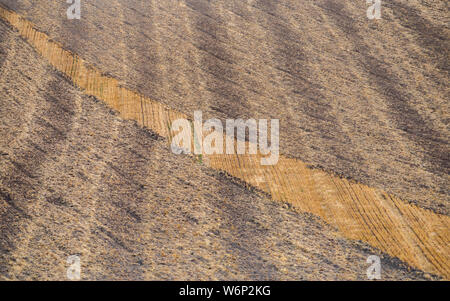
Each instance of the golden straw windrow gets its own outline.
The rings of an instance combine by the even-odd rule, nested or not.
[[[263,156],[259,155],[203,155],[204,162],[212,168],[224,171],[233,176],[270,194],[274,200],[291,203],[298,211],[311,213],[321,217],[324,221],[337,228],[344,237],[363,241],[424,271],[442,276],[446,279],[450,279],[450,251],[449,247],[450,227],[450,218],[413,205],[380,190],[347,180],[320,170],[312,169],[299,160],[280,156],[278,164],[271,166],[262,166],[259,159]],[[0,7],[0,16],[19,31],[20,35],[24,38],[55,68],[66,75],[72,82],[86,93],[106,102],[110,107],[119,112],[122,118],[136,121],[142,126],[147,127],[170,141],[174,134],[170,126],[175,119],[189,119],[186,115],[121,86],[117,79],[104,75],[77,55],[66,50],[58,43],[45,34],[36,30],[34,25],[14,12]]]

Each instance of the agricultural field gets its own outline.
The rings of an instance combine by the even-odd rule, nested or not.
[[[383,1],[383,19],[367,20],[365,1],[228,1],[83,1],[80,20],[69,20],[66,15],[68,5],[63,1],[1,1],[0,13],[0,280],[65,280],[68,255],[76,255],[82,258],[84,280],[366,280],[367,257],[375,254],[381,258],[384,280],[448,279],[450,275],[448,60],[448,28],[444,19],[449,5],[434,1]],[[178,119],[194,120],[194,111],[203,111],[203,119],[279,119],[279,156],[275,165],[261,165],[264,154],[173,154],[170,145],[177,133],[171,124]],[[248,150],[255,142],[246,140]]]

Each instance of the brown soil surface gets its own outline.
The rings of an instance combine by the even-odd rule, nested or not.
[[[447,214],[448,196],[445,191],[440,192],[433,188],[423,186],[420,188],[422,192],[428,193],[427,198],[422,201],[414,202],[423,207],[428,208],[432,210],[423,209],[419,207],[409,205],[398,198],[392,195],[387,194],[381,190],[368,187],[360,184],[347,181],[347,180],[330,175],[321,171],[313,170],[309,169],[301,160],[293,160],[283,156],[280,160],[279,164],[275,167],[263,168],[257,164],[255,165],[258,159],[257,157],[247,156],[226,157],[220,156],[206,156],[204,159],[204,163],[208,166],[224,171],[242,180],[246,183],[259,188],[269,193],[273,200],[286,201],[295,206],[293,207],[300,210],[300,212],[309,212],[320,217],[331,225],[336,227],[342,235],[343,233],[346,238],[362,240],[382,250],[407,262],[413,266],[418,267],[424,271],[441,274],[447,279],[449,274],[449,251],[448,249],[449,219],[447,215],[441,215],[433,213],[432,211]],[[409,136],[410,141],[414,141],[417,145],[421,145],[423,150],[430,156],[426,156],[417,149],[411,149],[410,146],[405,144],[409,151],[411,151],[413,155],[418,157],[421,161],[421,168],[415,166],[419,169],[427,166],[422,163],[438,163],[443,170],[434,170],[435,174],[432,177],[440,177],[445,180],[448,180],[448,156],[447,121],[447,105],[441,96],[445,94],[445,88],[446,80],[445,76],[448,69],[446,63],[446,48],[441,46],[446,44],[445,35],[440,34],[437,30],[440,27],[444,28],[444,34],[446,29],[440,22],[438,18],[434,18],[433,22],[429,24],[425,24],[419,15],[411,13],[411,6],[404,6],[399,3],[395,3],[395,7],[392,7],[392,10],[398,13],[398,9],[404,13],[407,12],[411,22],[400,24],[408,28],[414,27],[424,33],[427,29],[429,33],[425,37],[425,34],[421,37],[423,40],[417,39],[417,43],[431,51],[432,52],[421,53],[425,56],[414,57],[414,59],[420,58],[429,60],[434,66],[439,76],[432,79],[439,84],[424,92],[430,96],[435,96],[435,91],[438,96],[430,106],[435,106],[431,113],[429,112],[430,107],[424,107],[422,101],[417,101],[421,108],[431,114],[433,124],[436,128],[428,128],[423,126],[419,129],[419,124],[423,125],[425,123],[422,115],[419,114],[424,113],[418,109],[416,113],[411,109],[410,98],[411,95],[403,95],[395,84],[403,79],[397,78],[395,72],[392,71],[403,63],[394,62],[389,63],[389,58],[385,57],[383,59],[383,64],[381,64],[369,50],[363,46],[365,41],[364,37],[357,35],[360,29],[357,23],[345,16],[339,13],[333,20],[347,35],[347,38],[350,33],[354,43],[363,48],[356,48],[352,50],[346,49],[347,52],[355,51],[364,54],[364,59],[359,60],[363,65],[368,68],[373,85],[374,82],[384,89],[383,95],[391,101],[394,100],[393,103],[387,106],[388,110],[383,112],[383,108],[381,105],[381,115],[375,112],[377,117],[386,117],[382,115],[388,111],[391,119],[386,121],[392,123],[393,120],[397,122],[394,129],[390,126],[381,130],[382,133],[385,129],[390,134],[395,133],[396,129],[412,135]],[[103,65],[99,65],[98,59],[94,59],[90,56],[93,51],[91,46],[79,48],[80,44],[73,48],[73,41],[67,43],[70,49],[75,49],[76,52],[81,53],[81,57],[84,58],[88,57],[90,63],[94,62],[99,68],[90,68],[81,58],[66,51],[63,51],[60,44],[51,42],[46,35],[36,31],[31,27],[35,28],[42,26],[42,22],[37,22],[39,26],[30,23],[24,20],[19,20],[17,15],[10,13],[5,13],[2,9],[2,17],[20,31],[20,35],[28,40],[28,41],[45,59],[49,61],[51,66],[62,72],[63,74],[54,73],[64,80],[68,79],[76,86],[82,89],[84,96],[80,96],[85,99],[88,99],[87,95],[95,96],[104,101],[113,108],[119,112],[122,118],[136,120],[139,125],[143,125],[153,130],[162,137],[159,138],[152,134],[154,138],[160,142],[171,135],[170,130],[167,124],[170,124],[170,121],[177,118],[187,116],[183,113],[191,114],[186,111],[186,106],[157,98],[156,99],[169,105],[172,109],[166,108],[160,103],[150,99],[133,91],[125,89],[119,87],[119,83],[141,92],[145,87],[135,86],[140,81],[135,81],[130,85],[130,78],[133,78],[140,71],[139,66],[134,66],[135,61],[129,60],[129,53],[123,50],[129,51],[129,42],[119,44],[113,52],[118,50],[119,48],[122,53],[122,63],[127,71],[127,75],[122,78],[113,73],[114,76],[120,78],[122,82],[119,82],[113,78],[101,76],[99,70],[110,70],[107,62]],[[214,56],[217,60],[210,61],[198,60],[198,53],[193,53],[196,57],[197,62],[200,62],[199,67],[203,68],[210,63],[211,68],[207,71],[215,70],[219,73],[214,73],[208,72],[207,77],[201,76],[197,76],[205,69],[197,70],[193,70],[194,73],[200,81],[198,82],[205,86],[204,80],[206,79],[206,88],[211,95],[212,96],[218,93],[218,91],[223,88],[223,83],[219,82],[223,80],[230,81],[233,85],[237,84],[242,88],[242,79],[241,74],[237,76],[234,72],[240,72],[244,71],[248,74],[252,74],[246,68],[235,70],[231,73],[224,71],[222,64],[226,56],[218,55],[215,50],[219,49],[219,53],[231,53],[231,49],[221,49],[213,47],[214,51],[212,53],[207,50],[217,42],[223,43],[222,42],[219,35],[215,34],[221,31],[220,26],[213,30],[213,32],[205,31],[205,28],[210,28],[211,26],[210,22],[203,22],[202,20],[196,28],[202,31],[202,33],[207,33],[214,38],[214,39],[205,43],[203,48],[193,44],[195,46],[201,51],[206,51],[210,55]],[[317,125],[312,125],[315,127],[319,126],[319,134],[334,135],[339,134],[335,137],[328,137],[333,140],[332,143],[334,144],[338,143],[338,147],[347,147],[353,145],[354,147],[353,138],[355,136],[358,143],[367,141],[358,138],[359,132],[354,128],[347,128],[347,132],[341,132],[345,123],[342,117],[345,117],[347,112],[336,106],[330,111],[324,110],[324,106],[319,106],[316,112],[318,114],[310,115],[316,119]],[[290,38],[296,36],[289,34],[285,37],[285,31],[282,30],[273,35],[276,37],[274,45],[284,45],[282,51],[278,53],[279,49],[277,48],[276,53],[282,56],[272,56],[277,59],[277,66],[274,68],[282,72],[291,71],[300,71],[298,62],[292,62],[292,60],[297,60],[296,54],[300,49],[297,44],[290,44]],[[200,106],[200,109],[208,111],[207,118],[211,111],[210,110],[223,113],[220,117],[253,117],[267,118],[267,115],[258,115],[265,110],[258,108],[253,108],[255,104],[250,101],[247,106],[252,106],[253,116],[245,115],[248,114],[246,110],[239,107],[242,103],[234,104],[230,107],[229,104],[213,104],[217,107],[211,107],[212,102],[206,98],[208,104],[204,102],[205,98],[195,101],[187,97],[188,101],[184,104],[188,106],[191,105]],[[335,92],[338,90],[333,90],[323,82],[321,87],[316,85],[316,83],[305,77],[315,73],[310,70],[305,70],[308,72],[303,75],[306,82],[302,82],[293,79],[300,73],[291,72],[290,77],[288,80],[294,89],[302,87],[302,84],[308,86],[307,90],[311,89],[315,89],[311,95],[302,92],[302,95],[305,95],[309,98],[310,102],[301,104],[301,108],[305,109],[309,107],[314,106],[320,101],[324,87],[327,89],[324,93]],[[219,19],[224,16],[228,16],[229,8],[232,12],[235,7],[226,8],[218,2],[212,2],[215,7],[210,7],[211,2],[201,1],[191,1],[186,5],[192,10],[198,12],[204,17],[210,19],[212,14],[214,19]],[[269,25],[262,28],[270,30],[281,27],[286,30],[286,24],[281,23],[287,21],[282,18],[288,15],[288,14],[277,15],[274,11],[278,11],[278,6],[271,4],[274,2],[252,2],[247,5],[250,10],[253,8],[261,9],[261,7],[266,8],[263,12],[273,17],[277,21],[267,23],[266,20],[262,23]],[[10,33],[6,30],[8,32],[5,47],[1,48],[6,55],[3,61],[7,67],[2,68],[2,76],[12,68],[20,68],[22,67],[15,63],[10,64],[9,61],[14,61],[15,54],[19,52],[13,49],[17,44],[14,38],[11,38]],[[170,70],[166,70],[167,66],[173,63],[171,59],[170,62],[158,62],[160,76],[164,72],[164,94],[168,91],[173,91],[172,82],[170,78],[170,82],[166,82],[173,72]],[[11,197],[11,191],[7,190],[6,192],[2,192],[2,197],[9,206],[18,210],[27,216],[33,216],[27,214],[25,210],[16,205],[21,202]],[[322,6],[319,5],[320,8],[326,10],[331,10],[335,13],[345,11],[346,8],[332,1],[328,1]],[[326,65],[323,65],[324,59],[323,55],[317,55],[318,61],[322,60],[322,66],[317,70],[319,78],[325,74],[328,78],[325,81],[329,81],[330,73],[327,73],[330,66]],[[19,141],[21,138],[21,129],[17,129],[13,127],[6,126],[5,128],[7,132],[12,130],[13,135],[6,135],[5,141],[5,145],[9,144],[8,138],[12,141],[18,137],[13,136],[18,133]],[[41,118],[28,120],[31,116],[26,114],[24,119],[30,128],[36,127],[36,123],[38,124],[37,129],[43,120],[45,125],[48,120]],[[11,72],[11,77],[7,77],[4,90],[6,91],[10,88],[20,90],[17,85],[11,84],[14,80],[15,72]],[[125,9],[120,5],[122,3],[116,3],[116,6],[106,7],[111,11],[114,7],[119,9],[120,17],[120,22],[118,23],[130,24],[129,22],[125,21],[122,10],[126,10],[127,5],[125,5]],[[16,252],[20,255],[15,255],[7,260],[15,262],[17,258],[21,258],[28,253],[32,252],[24,247],[24,251]],[[364,96],[377,96],[372,92],[376,90],[371,86],[363,86]],[[392,190],[390,186],[382,185],[378,185],[376,181],[372,181],[376,178],[374,178],[367,183],[376,186],[381,187],[388,191],[399,193],[399,191]],[[230,100],[229,95],[239,90],[230,86],[230,90],[219,92],[219,94]],[[22,270],[20,267],[23,263],[15,264],[13,263],[9,269],[14,271],[13,275],[18,275]],[[334,126],[333,133],[321,127],[320,122],[324,120]],[[417,77],[423,82],[423,75],[425,71],[431,71],[430,66],[426,64],[427,68],[418,72],[422,74],[414,74],[417,84]],[[331,170],[338,173],[346,175],[364,182],[364,179],[356,177],[350,172],[344,172],[332,168]],[[294,103],[287,101],[282,103],[287,106],[281,109],[289,109],[294,108],[293,112],[298,113],[294,110],[302,110],[295,107]],[[354,127],[357,126],[358,120],[363,114],[363,109],[360,107],[358,113],[352,122]],[[345,136],[347,140],[351,137],[349,145],[341,145],[345,142],[340,140],[340,134],[351,134],[351,136]],[[439,8],[435,6],[429,6],[426,13],[434,14],[439,13]],[[23,163],[11,161],[13,166],[22,171],[26,170]],[[253,196],[253,197],[267,199],[263,195],[251,193],[243,188],[244,183],[240,183],[239,187]],[[22,180],[18,175],[12,182],[8,182],[7,187],[12,187],[14,192],[14,185]],[[292,136],[290,132],[294,129],[292,123],[287,130],[282,128],[281,138],[283,144],[283,136],[283,132]],[[118,30],[121,32],[123,38],[127,41],[129,32],[123,32],[123,26],[119,24]],[[53,84],[39,90],[41,92],[45,92],[46,95],[53,90]],[[349,67],[349,70],[343,69],[346,72],[354,72],[353,66],[342,65],[342,66],[337,65],[339,69]],[[58,102],[61,97],[67,97],[66,93],[62,93],[54,97],[53,101]],[[281,77],[273,79],[284,86],[286,83],[285,78],[279,78]],[[349,83],[347,78],[340,85],[341,89],[346,89],[345,88]],[[36,155],[31,152],[26,152],[23,158],[30,157],[34,158]],[[120,136],[116,139],[122,142],[120,143],[131,144],[124,138]],[[356,89],[361,89],[361,78],[357,79]],[[68,104],[74,105],[76,102],[73,97],[69,97]],[[225,28],[230,25],[234,25],[234,18],[232,22],[226,22],[222,24]],[[304,159],[302,156],[294,155],[288,150],[284,155],[299,157]],[[128,231],[133,227],[130,223],[122,227]],[[265,104],[271,104],[263,99],[264,100],[257,105],[265,107]],[[288,20],[290,25],[294,24],[298,16],[294,16],[296,18]],[[8,173],[12,173],[11,169],[5,168],[5,174],[8,179]],[[5,238],[6,245],[11,245],[13,240]],[[30,88],[34,88],[34,82],[32,82],[30,77],[26,77],[30,82]],[[16,154],[16,148],[11,152],[5,152],[4,155]],[[15,193],[20,193],[25,192],[28,190],[19,188]],[[335,73],[333,80],[337,82],[343,78],[335,78],[339,74]],[[380,145],[379,144],[376,139],[370,142],[375,142],[368,146]],[[349,276],[344,276],[343,279],[348,279],[355,278],[353,274]],[[410,201],[414,201],[406,194],[400,196],[404,199],[408,197]],[[285,121],[289,122],[293,121],[292,117],[287,116]],[[281,274],[286,277],[281,279],[290,279],[286,276],[289,274],[283,271]],[[318,276],[318,278],[309,278],[312,279],[331,279],[328,277],[324,277]],[[59,134],[56,136],[65,136],[65,131],[60,132],[56,131]],[[55,202],[58,203],[65,202],[61,198],[57,198]],[[157,48],[157,54],[159,55],[165,50]],[[223,188],[222,182],[218,182],[213,184]],[[283,54],[285,61],[280,65],[279,63],[280,57],[283,58]],[[128,191],[131,192],[136,193],[136,188],[129,188]],[[296,10],[292,7],[287,6],[286,8],[292,12]],[[373,103],[374,100],[369,97],[369,101],[378,106],[381,104],[379,103]],[[227,47],[234,42],[225,40]],[[402,181],[393,184],[405,187],[404,183],[399,183]],[[120,160],[119,170],[121,166],[126,166],[126,163],[122,162]],[[171,40],[160,44],[168,45],[173,41]],[[81,28],[75,29],[76,30],[89,28],[82,24]],[[370,153],[379,152],[378,148],[376,151],[372,150],[366,150]],[[218,175],[216,173],[205,168],[210,174]],[[272,40],[266,37],[264,41],[272,43]],[[211,88],[217,85],[221,86],[219,90]],[[229,28],[227,28],[227,34],[223,35],[229,39],[230,35],[228,35]],[[314,166],[325,167],[320,164],[311,164],[309,165]],[[364,117],[375,120],[374,115]],[[409,279],[402,276],[395,276],[399,279]],[[141,199],[135,197],[134,205]],[[385,28],[377,28],[377,31],[381,29],[386,35]],[[139,50],[138,57],[144,53],[144,51]],[[332,53],[330,49],[325,49],[327,54]],[[337,149],[332,145],[327,146],[333,150]],[[25,7],[26,10],[31,11],[33,7]],[[430,139],[437,143],[431,146]],[[117,232],[115,228],[114,231],[110,232],[110,236]],[[132,53],[134,50],[133,56],[136,57],[135,49],[131,49]],[[141,28],[135,24],[134,28],[135,30]],[[264,91],[264,89],[258,88],[256,92]],[[288,89],[285,89],[284,95],[288,95]],[[52,38],[59,34],[49,34]],[[266,114],[270,114],[277,111],[275,109]],[[367,120],[364,120],[364,127],[368,124]],[[141,170],[136,169],[137,174],[141,174]],[[134,164],[139,163],[131,160],[128,161]],[[136,6],[134,6],[129,8],[135,11]],[[186,16],[181,13],[184,18],[191,17],[190,15]],[[270,78],[266,78],[269,82],[274,83]],[[409,83],[405,85],[404,83],[400,82],[403,87],[407,86]],[[147,95],[151,95],[151,92],[143,92]],[[261,275],[262,272],[256,272],[255,275]],[[40,146],[40,143],[33,145],[33,147]],[[244,63],[238,63],[241,67],[245,65]],[[58,128],[53,125],[50,123],[51,128]],[[147,4],[142,9],[144,10],[148,8]],[[7,278],[13,278],[16,276],[11,277],[7,273]],[[326,20],[326,24],[329,25],[330,20]],[[13,115],[10,118],[11,119],[18,118]],[[414,2],[408,3],[414,7]],[[160,29],[160,24],[156,24],[158,29]],[[65,30],[61,30],[65,35],[67,33]],[[302,63],[309,62],[308,60],[303,60]],[[216,77],[211,82],[211,76]],[[5,118],[6,123],[9,123],[8,118]],[[320,153],[320,149],[314,148],[314,149]],[[62,192],[66,193],[66,190],[61,190],[59,194]],[[328,115],[330,112],[337,116]],[[99,198],[95,196],[93,197],[96,201]],[[297,66],[293,69],[290,69],[293,65]],[[27,128],[27,132],[34,131]],[[350,245],[354,244],[350,241],[347,241]],[[373,39],[369,38],[370,42],[374,42]],[[128,70],[131,65],[134,69]],[[334,119],[329,119],[328,116],[332,116]],[[300,124],[306,121],[299,120]],[[38,207],[29,207],[34,210]],[[260,19],[258,16],[258,24],[260,24]],[[57,116],[55,118],[61,118],[64,116]],[[270,115],[273,119],[278,117]],[[235,78],[230,79],[230,76],[235,76]],[[138,134],[132,133],[133,137],[137,135]],[[232,183],[236,184],[237,178]],[[86,184],[81,184],[81,189]],[[173,256],[178,259],[178,254]],[[7,47],[7,43],[13,43]],[[228,64],[234,64],[234,62],[228,62]],[[325,70],[319,69],[325,66]],[[341,94],[342,90],[340,96],[352,94]],[[338,99],[340,106],[342,101]],[[285,150],[282,143],[282,151]],[[338,155],[339,159],[342,159],[342,156]],[[95,156],[101,161],[101,157]],[[116,172],[117,166],[115,168],[111,166]],[[55,212],[49,212],[53,216]],[[9,250],[5,256],[9,256]],[[28,243],[29,238],[24,240]],[[250,16],[255,16],[259,14],[253,14]],[[181,3],[182,7],[187,7]],[[150,31],[144,27],[145,31]],[[240,48],[235,45],[235,49]],[[252,58],[247,57],[247,61]],[[389,160],[393,158],[383,158]],[[372,161],[368,163],[372,166]],[[134,184],[134,179],[130,181]],[[183,232],[180,228],[178,232]],[[130,276],[125,276],[125,278],[130,278]],[[210,115],[211,116],[217,117],[217,115]],[[69,123],[68,128],[72,127]],[[375,44],[371,46],[378,47]],[[187,78],[183,78],[182,80],[187,80]],[[22,92],[18,91],[16,92],[20,94]],[[22,151],[17,150],[19,154]],[[186,158],[182,160],[191,160]],[[184,168],[189,168],[188,166],[184,166]],[[136,239],[140,241],[141,237]],[[284,51],[289,48],[288,52]],[[17,6],[16,10],[20,10]],[[82,35],[86,35],[85,31]],[[385,67],[389,65],[389,69]],[[168,143],[167,139],[164,143]],[[173,165],[177,163],[169,163]],[[26,179],[25,182],[30,183]],[[123,266],[119,266],[121,267],[123,272]],[[390,23],[393,20],[389,19]],[[62,25],[65,25],[64,20]],[[81,39],[77,38],[78,42]],[[323,42],[323,39],[318,42]],[[354,131],[357,134],[353,135]],[[368,138],[371,135],[367,134]],[[135,279],[142,279],[140,278],[132,278]],[[65,44],[63,47],[67,48]],[[412,71],[408,69],[407,72]],[[361,76],[361,74],[357,74],[356,75]],[[55,80],[51,82],[58,82]],[[382,158],[375,158],[378,160]],[[326,167],[324,168],[330,170],[330,169]],[[389,260],[390,264],[393,262]],[[395,79],[394,83],[391,82]],[[361,157],[356,160],[357,162]],[[73,32],[71,34],[77,34]],[[74,92],[68,92],[69,94]],[[193,109],[199,109],[198,107]],[[178,111],[184,112],[182,113],[176,111]],[[189,173],[185,173],[184,176]],[[118,184],[122,186],[124,184]],[[421,189],[425,187],[425,190]],[[316,269],[318,267],[312,267]],[[42,147],[40,150],[43,151]],[[234,98],[235,100],[239,98]],[[80,134],[85,135],[85,133]]]
[[[319,167],[385,190],[424,207],[446,215],[449,211],[449,177],[448,84],[448,27],[445,21],[448,4],[444,1],[383,1],[382,21],[369,21],[366,17],[366,1],[343,2],[334,0],[304,1],[216,1],[196,0],[174,1],[87,1],[83,4],[81,21],[68,21],[65,14],[67,3],[54,1],[40,1],[39,5],[27,0],[2,0],[1,3],[25,16],[53,38],[82,57],[118,78],[128,87],[189,115],[198,109],[204,110],[205,117],[236,118],[280,118],[281,151],[286,155],[300,159],[315,167]]]
[[[57,72],[1,20],[0,23],[0,238],[0,279],[65,279],[66,259],[68,255],[81,255],[82,279],[174,279],[178,280],[217,279],[365,279],[367,255],[378,254],[382,257],[383,279],[427,279],[423,273],[362,243],[341,238],[334,230],[309,214],[299,214],[281,203],[274,202],[262,194],[245,188],[242,184],[195,161],[190,157],[172,155],[164,139],[130,121],[124,121],[102,103],[78,90],[61,73]]]

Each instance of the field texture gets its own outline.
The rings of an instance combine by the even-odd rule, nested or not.
[[[392,256],[400,259],[413,267],[429,273],[448,278],[450,274],[449,263],[449,237],[450,221],[447,215],[448,197],[445,189],[448,185],[448,143],[446,127],[446,104],[444,97],[447,67],[445,57],[445,49],[438,49],[445,40],[434,36],[433,30],[428,36],[429,41],[426,45],[434,50],[436,55],[431,59],[435,66],[433,79],[428,76],[426,80],[433,80],[434,85],[427,85],[427,97],[433,97],[429,103],[414,97],[404,98],[396,94],[391,71],[379,66],[372,66],[369,96],[360,98],[348,92],[337,97],[324,95],[331,92],[338,93],[326,86],[318,87],[321,77],[305,79],[300,76],[291,74],[289,79],[272,77],[268,79],[258,78],[265,83],[282,84],[284,93],[278,100],[289,99],[276,106],[265,100],[263,96],[247,95],[250,108],[251,115],[238,106],[245,105],[242,101],[228,98],[240,90],[234,86],[222,94],[226,99],[221,104],[203,103],[208,97],[202,97],[196,100],[185,95],[185,104],[178,103],[168,95],[156,97],[144,87],[132,86],[130,82],[136,84],[140,81],[130,80],[142,65],[136,64],[136,70],[132,61],[125,62],[123,66],[131,69],[123,80],[120,73],[114,73],[114,68],[99,59],[89,61],[95,49],[78,46],[75,50],[81,54],[77,55],[72,51],[64,50],[61,44],[53,42],[48,35],[36,30],[45,23],[32,24],[11,11],[1,10],[1,16],[21,34],[35,49],[42,56],[67,79],[86,94],[104,101],[125,119],[135,120],[140,125],[148,128],[169,142],[172,135],[169,126],[172,120],[182,117],[189,117],[189,109],[201,109],[207,112],[212,108],[216,115],[222,109],[221,117],[242,118],[251,117],[280,118],[282,126],[280,131],[283,155],[278,165],[271,167],[262,167],[258,164],[260,156],[205,156],[202,160],[202,164],[223,171],[243,181],[241,184],[249,185],[269,194],[273,199],[289,203],[299,212],[311,213],[337,229],[340,236],[353,240],[361,240]],[[217,20],[206,13],[211,5],[216,5],[209,14],[215,14],[219,12],[221,16],[229,16],[224,5],[219,2],[193,1],[179,7],[202,13],[203,18]],[[271,30],[283,28],[283,22],[288,14],[274,15],[279,7],[268,2],[242,3],[247,9],[267,7],[265,18],[272,18],[277,21],[266,26]],[[273,68],[289,76],[285,69],[305,67],[296,64],[300,62],[297,44],[289,45],[277,55],[284,55],[291,60],[299,59],[297,63],[289,62],[283,67]],[[351,39],[358,38],[357,32],[358,24],[344,15],[340,15],[334,21],[352,34]],[[406,173],[415,165],[410,161],[403,167],[396,156],[403,155],[395,151],[396,147],[403,147],[410,159],[414,157],[421,164],[415,166],[416,174]],[[278,109],[295,114],[302,111],[315,121],[303,120],[275,116]],[[378,90],[373,88],[374,83],[383,87],[385,93],[384,100],[399,104],[381,108],[372,107],[374,111],[369,111],[367,106],[388,105],[381,100],[369,97],[380,97]],[[373,173],[362,176],[366,163],[372,168],[384,160],[395,173],[390,170],[377,170]],[[238,85],[242,79],[232,81],[231,74],[222,72],[208,74],[218,81],[230,81],[232,85]],[[355,91],[350,89],[352,93],[361,93],[362,81],[358,80],[337,84],[333,89],[349,89],[350,82],[355,85]],[[311,126],[315,128],[308,137],[308,146],[302,145],[299,126]],[[329,1],[324,4],[322,14],[328,9],[335,13],[347,9]],[[426,120],[436,128],[424,133],[423,119],[410,120],[413,118],[425,118],[428,111],[434,119]],[[397,136],[397,143],[380,144],[377,139],[387,139],[388,135],[397,135],[395,131],[401,131],[402,136]],[[352,153],[342,152],[348,147],[356,149],[361,156],[351,157],[352,162],[343,163],[339,160],[351,160],[344,157]],[[323,108],[332,105],[332,101],[337,101],[331,114],[340,120],[329,120]],[[289,41],[289,36],[285,37],[283,31],[276,35],[277,48]],[[320,160],[308,157],[308,151],[302,147],[312,147]],[[345,175],[365,183],[361,184],[332,174],[332,172]],[[164,87],[166,93],[174,93],[175,88],[172,81]],[[317,72],[330,78],[329,71],[324,64]],[[403,138],[420,146],[421,150],[401,143]],[[205,51],[219,60],[226,61],[223,57],[198,47],[197,51]],[[427,172],[432,185],[428,185],[424,179],[416,177]],[[369,50],[365,49],[364,64],[374,63],[368,55]],[[314,58],[324,63],[324,54],[331,54],[324,50]],[[224,87],[223,82],[214,84],[210,83],[204,84],[210,89],[216,87]],[[395,176],[401,171],[411,177],[413,181]],[[412,8],[398,3],[393,11],[401,7],[410,13]],[[347,97],[348,104],[354,111],[345,111],[344,97]],[[116,50],[131,47],[129,42],[115,47]],[[427,70],[408,69],[407,72],[415,72],[424,75]],[[288,90],[285,85],[292,85],[293,89],[305,88],[303,92]],[[244,64],[238,64],[242,68],[237,78],[246,73]],[[417,199],[412,199],[410,194],[402,192],[412,189]],[[3,198],[14,204],[9,194],[5,191]],[[285,11],[301,11],[286,4]],[[415,15],[415,27],[423,21],[419,16]],[[330,130],[323,126],[322,122],[340,129]],[[204,71],[193,70],[191,74],[197,76],[197,80],[201,80],[198,74]],[[69,49],[73,49],[76,37],[74,41],[66,41]],[[392,68],[398,68],[401,64],[390,65],[385,58],[383,62]],[[440,8],[429,5],[428,10],[433,13]],[[342,76],[336,74],[331,80],[343,80]],[[384,121],[373,117],[386,117],[386,113],[392,114]],[[412,106],[413,101],[417,101],[417,106],[426,104],[427,108]],[[220,40],[216,28],[214,38],[218,44]],[[310,168],[312,166],[320,166],[328,172]],[[202,24],[197,28],[211,28],[210,24]],[[338,157],[330,159],[330,166],[326,158],[332,154]],[[423,59],[430,59],[430,53],[423,53]],[[314,72],[307,70],[307,77],[314,77]],[[330,139],[328,145],[316,139]],[[355,101],[367,101],[367,104],[360,106]],[[215,69],[221,64],[216,61],[211,64]],[[145,55],[145,51],[138,51],[135,56]],[[165,52],[161,49],[157,49],[155,56]],[[362,37],[356,41],[358,46],[364,41]],[[372,126],[376,128],[381,136],[377,137]],[[234,22],[225,22],[221,25],[229,26]],[[334,63],[327,67],[341,68]],[[64,40],[64,34],[59,33],[58,38]],[[351,63],[345,62],[344,66],[351,68]],[[346,126],[347,121],[353,124],[352,128]],[[28,13],[36,8],[26,7]],[[209,66],[204,62],[200,62],[201,67]],[[417,90],[410,90],[409,85],[406,91],[413,93]],[[255,90],[261,93],[268,87]],[[427,168],[428,164],[437,164],[432,168]],[[298,18],[294,18],[286,24],[291,24]],[[232,12],[238,5],[228,8]],[[167,25],[167,23],[156,27],[160,29]],[[169,40],[167,48],[175,41]],[[314,107],[322,102],[324,107]],[[174,74],[166,71],[169,78]],[[133,29],[142,28],[136,24]],[[358,170],[350,164],[357,164]],[[211,47],[212,43],[206,43],[207,47]],[[131,50],[127,49],[127,59]],[[272,63],[280,60],[272,58]],[[235,111],[228,106],[236,106]],[[86,57],[89,64],[81,58]],[[126,11],[127,7],[122,7],[122,11]],[[113,69],[113,76],[108,72]],[[271,94],[277,89],[270,89]],[[384,127],[379,122],[390,126]],[[99,66],[94,68],[92,62]],[[253,90],[258,87],[252,84]],[[215,94],[219,91],[208,91]],[[364,112],[368,115],[365,121]],[[138,5],[130,5],[130,9]],[[307,92],[313,88],[318,90]],[[358,149],[364,145],[366,149]],[[10,184],[5,186],[11,190]],[[145,10],[152,6],[146,5]],[[188,67],[195,67],[194,63]],[[294,97],[291,92],[299,96]],[[307,113],[303,110],[312,110]],[[223,52],[228,55],[228,50]]]
[[[204,0],[139,1],[135,0],[83,1],[81,21],[68,20],[66,14],[68,5],[63,1],[0,0],[0,2],[30,20],[41,30],[70,50],[116,78],[127,87],[189,115],[196,110],[202,110],[206,118],[280,118],[281,151],[287,156],[298,158],[312,166],[327,170],[398,195],[415,204],[449,215],[449,188],[448,72],[449,52],[448,3],[444,1],[395,0],[383,2],[382,21],[367,20],[365,0],[348,1],[328,0],[247,0],[210,1]]]
[[[57,72],[20,38],[18,34],[0,20],[1,78],[0,121],[1,153],[0,168],[0,279],[39,280],[66,280],[67,255],[81,255],[82,279],[101,280],[207,280],[258,279],[299,280],[366,279],[366,258],[373,253],[381,256],[386,279],[428,279],[432,277],[364,243],[345,240],[332,228],[310,214],[298,214],[285,204],[274,202],[263,194],[247,189],[238,181],[198,163],[190,157],[171,154],[164,139],[156,134],[118,116],[103,103],[75,88],[62,73]]]

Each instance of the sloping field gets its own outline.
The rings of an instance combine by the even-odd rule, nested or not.
[[[196,162],[188,156],[177,156],[171,153],[165,139],[131,121],[124,121],[104,104],[76,88],[64,73],[58,72],[1,19],[0,27],[0,279],[41,280],[64,280],[66,276],[66,258],[70,255],[80,255],[82,267],[82,279],[113,280],[155,280],[262,279],[293,280],[366,279],[367,256],[378,253],[382,258],[383,279],[426,279],[431,277],[363,243],[344,239],[332,228],[310,214],[299,214],[284,204],[276,202],[257,192],[246,189],[241,183]],[[36,39],[42,49],[50,49],[48,40]],[[61,57],[52,55],[53,66],[61,66]],[[11,17],[2,10],[2,16],[17,24]],[[57,47],[53,47],[54,54],[62,52]],[[92,77],[84,83],[94,82]]]
[[[448,1],[395,0],[382,2],[382,21],[369,21],[366,17],[367,1],[313,0],[226,0],[217,1],[195,0],[139,1],[135,0],[83,1],[81,20],[68,20],[66,16],[67,3],[60,1],[1,0],[0,2],[32,21],[38,29],[120,81],[125,87],[191,116],[195,110],[202,110],[205,118],[280,119],[281,152],[289,157],[300,159],[308,164],[352,179],[402,197],[407,201],[449,216],[449,203],[448,56]]]
[[[424,271],[449,277],[449,216],[437,214],[432,211],[409,204],[381,191],[309,168],[299,160],[282,157],[277,165],[263,168],[259,164],[259,156],[206,156],[205,161],[209,166],[223,170],[253,186],[269,193],[274,199],[292,203],[299,211],[312,213],[321,217],[327,222],[337,228],[347,238],[362,240]],[[87,93],[103,100],[119,112],[126,119],[134,119],[140,124],[148,127],[163,137],[170,138],[171,134],[169,126],[172,120],[185,116],[141,95],[119,86],[118,80],[102,75],[99,70],[88,65],[80,58],[63,49],[56,43],[49,40],[48,36],[33,29],[33,25],[10,11],[2,10],[2,16],[19,29],[21,34],[53,65]]]

